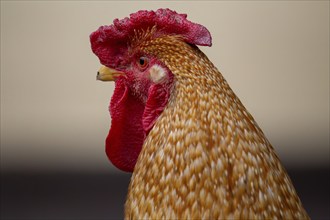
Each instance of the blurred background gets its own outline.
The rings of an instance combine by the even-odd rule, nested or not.
[[[189,20],[202,24],[210,30],[213,38],[213,47],[200,47],[222,73],[232,88],[256,120],[272,144],[288,171],[306,209],[313,219],[329,219],[329,17],[329,1],[236,1],[232,2],[218,1],[154,1],[136,1],[132,2],[106,1],[1,1],[1,219],[115,219],[123,217],[123,208],[130,175],[117,170],[109,162],[104,151],[104,142],[111,122],[107,107],[114,87],[113,83],[102,83],[94,79],[100,63],[90,49],[89,34],[102,25],[111,24],[114,18],[123,18],[140,9],[170,8],[181,13],[187,13]]]

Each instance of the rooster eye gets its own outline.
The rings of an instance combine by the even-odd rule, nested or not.
[[[140,57],[138,63],[138,64],[141,70],[142,69],[143,70],[148,66],[149,62],[148,58],[144,57]]]

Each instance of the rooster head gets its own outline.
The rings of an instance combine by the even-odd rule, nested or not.
[[[104,66],[98,71],[97,79],[103,81],[115,81],[115,89],[110,102],[111,127],[106,142],[106,153],[112,163],[118,168],[125,171],[132,172],[145,139],[149,132],[169,101],[171,93],[175,83],[175,75],[171,72],[171,68],[159,59],[156,53],[147,53],[145,49],[149,46],[149,42],[159,39],[165,36],[173,36],[188,44],[193,45],[211,46],[211,36],[208,30],[203,26],[189,21],[186,14],[179,14],[169,9],[159,9],[156,11],[141,11],[131,14],[129,18],[125,18],[121,20],[115,19],[112,25],[106,26],[102,26],[90,35],[90,39],[92,50],[96,55]]]

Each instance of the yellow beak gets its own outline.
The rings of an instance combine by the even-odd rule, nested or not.
[[[96,79],[102,81],[115,81],[117,77],[124,74],[124,73],[111,68],[109,68],[105,66],[101,66],[101,67],[97,73],[97,75]]]

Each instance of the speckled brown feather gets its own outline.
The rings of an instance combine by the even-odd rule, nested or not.
[[[241,103],[218,70],[198,48],[185,43],[175,36],[166,36],[145,41],[140,46],[142,51],[157,57],[171,70],[175,77],[175,81],[169,103],[154,125],[144,143],[133,173],[125,206],[125,219],[281,219],[309,219],[285,170],[282,166],[272,147],[254,120]]]

